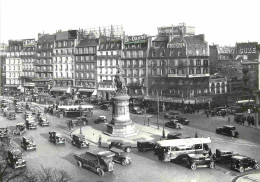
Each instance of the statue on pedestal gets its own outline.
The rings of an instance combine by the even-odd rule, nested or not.
[[[119,66],[117,66],[117,72],[115,76],[114,81],[116,85],[116,93],[121,93],[126,94],[126,88],[124,82],[123,84],[123,79],[121,74],[121,70]]]

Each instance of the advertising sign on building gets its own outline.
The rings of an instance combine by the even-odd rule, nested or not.
[[[135,36],[126,36],[125,41],[126,43],[137,42],[146,42],[147,40],[147,35],[139,35]]]
[[[173,43],[171,44],[167,44],[167,48],[181,48],[186,47],[186,44],[184,43]]]
[[[250,42],[248,43],[237,43],[236,47],[236,51],[237,55],[247,55],[249,60],[251,60],[258,59],[257,46],[257,42]]]

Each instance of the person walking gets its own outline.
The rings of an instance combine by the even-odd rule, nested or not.
[[[195,134],[195,138],[198,138],[198,134],[196,130]]]
[[[99,137],[98,143],[99,147],[101,147],[102,137],[100,134]]]

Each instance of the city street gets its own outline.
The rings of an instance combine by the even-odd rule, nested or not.
[[[151,182],[164,181],[193,181],[191,182],[207,181],[211,182],[216,181],[231,181],[235,178],[241,175],[239,172],[231,171],[227,165],[217,165],[215,171],[208,168],[203,168],[193,171],[187,167],[187,163],[163,162],[159,161],[158,158],[152,151],[143,153],[134,148],[130,154],[133,163],[124,167],[119,164],[115,164],[113,174],[107,174],[103,177],[100,177],[91,171],[81,168],[76,165],[76,161],[73,155],[84,153],[84,151],[98,148],[97,146],[99,135],[102,135],[102,143],[108,143],[111,139],[109,136],[102,134],[102,130],[106,128],[104,124],[94,124],[93,120],[104,114],[110,122],[111,118],[111,111],[104,111],[95,106],[93,117],[89,117],[89,125],[82,127],[82,131],[91,145],[89,149],[79,149],[71,145],[70,132],[67,126],[67,122],[68,118],[61,119],[53,115],[48,115],[48,119],[51,123],[49,127],[44,127],[38,126],[36,130],[27,130],[25,136],[32,135],[37,146],[37,150],[28,152],[24,150],[24,159],[27,160],[28,168],[36,171],[42,167],[49,167],[66,170],[70,173],[75,181],[116,181],[120,182],[124,181],[128,182],[133,181],[147,181]],[[233,122],[229,123],[236,126],[240,134],[239,138],[231,138],[226,136],[215,134],[216,127],[228,124],[227,117],[223,118],[218,116],[207,118],[205,114],[195,114],[188,114],[184,115],[190,120],[190,125],[184,127],[180,130],[165,128],[166,134],[173,131],[179,131],[193,137],[196,131],[199,133],[199,136],[210,137],[213,142],[210,144],[213,154],[217,148],[222,149],[230,150],[240,154],[246,155],[260,161],[260,145],[255,138],[259,138],[259,130],[252,128],[237,125]],[[131,119],[136,123],[139,135],[127,138],[119,138],[135,147],[136,141],[145,139],[155,141],[159,140],[162,135],[162,126],[158,130],[156,125],[157,120],[155,115],[131,115]],[[50,142],[48,138],[50,136],[48,132],[54,130],[59,132],[66,138],[67,144],[57,146]],[[7,126],[13,130],[16,123],[24,120],[24,114],[17,114],[16,120],[8,120],[0,114],[0,126]],[[19,145],[22,137],[14,136],[14,142]],[[144,122],[149,118],[150,122],[150,126],[144,125]],[[76,127],[72,132],[79,133],[79,127]],[[252,170],[244,173],[245,174],[252,172],[260,172]],[[163,124],[162,117],[160,117],[159,123]],[[38,109],[43,109],[44,106],[39,105]]]

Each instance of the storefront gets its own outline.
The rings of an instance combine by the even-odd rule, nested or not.
[[[82,98],[86,98],[90,97],[98,95],[97,94],[97,90],[93,88],[80,88],[78,89],[79,97]]]
[[[55,87],[55,86],[51,88],[50,93],[52,95],[57,97],[58,96],[63,96],[69,94],[71,94],[71,87]]]

